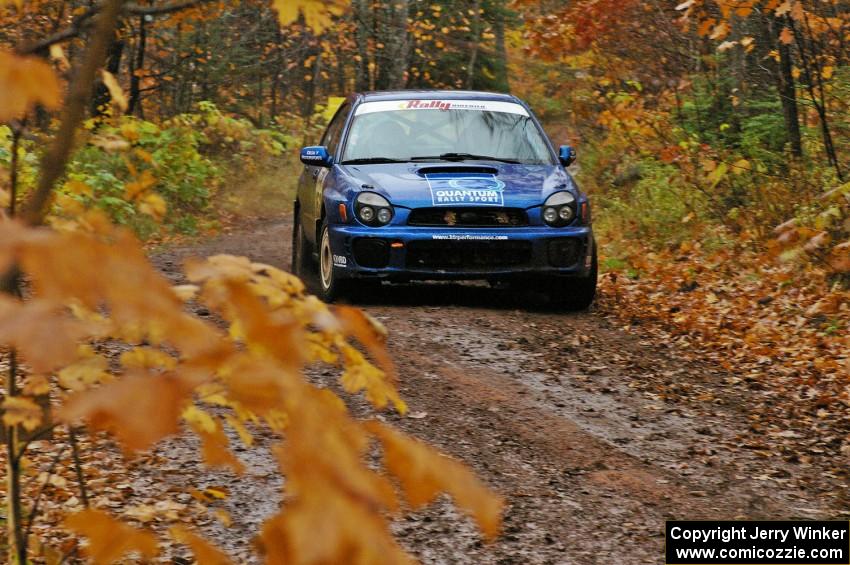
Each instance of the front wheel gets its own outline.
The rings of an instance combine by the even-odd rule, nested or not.
[[[304,279],[312,270],[313,265],[312,256],[312,250],[305,236],[299,217],[297,209],[294,215],[292,237],[291,266],[291,272],[300,278]]]
[[[348,294],[351,281],[347,279],[340,278],[334,265],[334,253],[331,246],[329,230],[327,223],[323,223],[321,231],[319,254],[319,295],[326,302],[332,302],[341,298]]]
[[[594,301],[596,295],[598,267],[596,248],[594,244],[590,271],[587,277],[573,278],[552,278],[547,281],[546,290],[551,304],[557,308],[570,311],[582,311],[588,309]]]

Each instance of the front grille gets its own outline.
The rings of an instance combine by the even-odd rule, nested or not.
[[[406,265],[408,269],[415,270],[429,269],[453,271],[470,271],[522,266],[531,260],[531,241],[516,241],[436,240],[434,241],[414,241],[407,244]]]
[[[389,262],[389,246],[386,240],[377,238],[358,238],[354,240],[352,248],[355,260],[358,265],[369,268],[382,268],[387,266]]]
[[[408,219],[408,225],[431,226],[484,227],[512,227],[528,225],[528,217],[524,209],[518,208],[484,207],[432,207],[430,208],[420,208],[412,210]]]

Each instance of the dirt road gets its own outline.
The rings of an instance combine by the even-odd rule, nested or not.
[[[402,394],[411,407],[411,418],[386,415],[386,419],[465,461],[508,501],[503,535],[495,544],[483,545],[470,521],[459,516],[446,500],[393,524],[403,544],[425,563],[576,564],[662,564],[664,519],[775,519],[836,517],[841,488],[806,463],[769,455],[748,430],[754,415],[748,412],[747,391],[733,376],[698,361],[686,361],[676,346],[628,333],[597,311],[581,314],[552,314],[502,290],[473,285],[439,284],[383,288],[380,302],[362,305],[390,329],[390,349],[399,364]],[[271,461],[262,449],[239,453],[255,469],[246,479],[218,476],[236,492],[224,505],[237,519],[229,530],[212,520],[204,529],[236,555],[243,556],[257,525],[275,506],[279,484],[270,477]],[[238,254],[279,266],[289,266],[289,221],[263,222],[203,243],[158,254],[154,260],[173,277],[181,259],[187,255]],[[196,466],[192,452],[181,439],[163,452],[180,472],[170,481],[190,480]],[[366,407],[355,398],[351,407],[359,412]]]

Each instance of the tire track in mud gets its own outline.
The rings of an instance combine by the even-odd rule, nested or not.
[[[823,518],[833,516],[823,495],[796,479],[804,473],[782,461],[766,460],[736,444],[737,433],[747,426],[746,402],[730,400],[705,409],[666,401],[662,390],[673,382],[708,391],[721,387],[725,376],[709,365],[681,362],[674,347],[645,341],[616,329],[598,313],[552,315],[529,298],[478,285],[434,284],[383,288],[379,299],[361,305],[388,326],[390,349],[399,366],[401,393],[417,417],[380,416],[464,461],[507,499],[504,534],[494,544],[482,544],[474,526],[443,499],[423,510],[399,518],[392,526],[402,543],[425,563],[469,563],[528,564],[663,563],[663,520],[670,518]],[[273,464],[267,438],[260,438],[256,448],[237,453],[254,472],[243,478],[201,471],[190,439],[177,438],[159,452],[174,463],[181,489],[202,475],[208,484],[227,484],[233,495],[219,504],[235,517],[229,529],[212,520],[201,529],[243,562],[258,524],[280,499],[280,481],[270,479]],[[265,222],[194,245],[169,249],[154,255],[154,262],[177,281],[176,269],[183,257],[231,253],[285,268],[289,267],[290,221]],[[369,409],[361,399],[348,397],[354,413],[366,415]],[[313,375],[318,379],[332,379],[329,373]]]

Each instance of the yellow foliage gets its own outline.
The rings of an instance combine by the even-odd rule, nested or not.
[[[210,414],[193,404],[185,408],[181,416],[185,420],[195,429],[205,433],[214,433],[217,426],[215,421]]]
[[[244,258],[223,255],[189,262],[185,270],[193,285],[187,293],[176,291],[147,261],[137,242],[122,230],[51,232],[0,222],[0,261],[17,262],[32,282],[35,297],[27,302],[0,296],[0,344],[14,344],[40,374],[56,370],[61,387],[72,390],[57,411],[60,419],[70,423],[84,419],[90,429],[111,431],[127,452],[147,449],[166,436],[179,432],[181,419],[200,437],[204,463],[243,471],[243,465],[230,450],[224,422],[231,426],[247,446],[254,441],[247,426],[265,426],[282,435],[283,442],[276,451],[284,480],[286,507],[264,525],[260,542],[269,562],[316,563],[412,562],[391,536],[386,517],[399,506],[393,481],[366,462],[372,436],[382,441],[387,469],[399,479],[411,504],[421,505],[443,491],[452,495],[461,507],[475,517],[489,538],[497,533],[501,503],[460,464],[386,426],[355,421],[342,400],[329,389],[316,387],[304,377],[303,368],[307,362],[323,361],[339,366],[344,390],[361,393],[378,409],[391,404],[402,414],[407,408],[395,389],[395,368],[385,348],[386,328],[356,308],[330,308],[305,292],[302,282],[288,273]],[[99,512],[89,511],[69,517],[66,526],[91,540],[91,558],[98,563],[114,560],[135,548],[150,557],[155,551],[152,538]],[[121,368],[111,375],[106,360],[78,343],[107,337],[133,345],[145,339],[147,345],[127,348],[120,356]],[[226,556],[187,530],[177,530],[173,537],[190,546],[200,562],[227,563]],[[26,398],[15,397],[7,416],[27,426],[37,426],[40,408]],[[189,294],[230,325],[230,334],[184,310],[182,300]]]
[[[253,437],[241,419],[237,417],[226,414],[225,419],[230,426],[237,432],[243,444],[250,447],[253,443]]]
[[[26,377],[22,389],[21,389],[24,395],[35,396],[45,395],[49,393],[50,389],[50,381],[45,375],[35,374],[31,374]]]
[[[129,552],[136,551],[149,558],[155,557],[158,552],[156,538],[149,532],[139,530],[116,520],[104,512],[97,510],[89,509],[68,516],[63,523],[66,528],[89,539],[89,544],[85,552],[95,565],[105,565],[113,563]]]
[[[221,425],[217,420],[211,418],[201,423],[190,422],[194,430],[201,440],[202,446],[202,454],[203,460],[208,467],[230,467],[236,474],[240,474],[244,472],[244,466],[229,449],[229,441]]]
[[[183,375],[160,375],[132,374],[92,390],[71,396],[59,413],[64,420],[70,423],[80,419],[87,419],[91,428],[112,431],[127,450],[133,451],[146,449],[161,439],[178,431],[178,421],[183,407],[188,401],[195,382]]]
[[[18,349],[35,372],[47,373],[64,364],[72,362],[76,356],[77,342],[88,334],[85,325],[62,314],[59,305],[50,301],[34,300],[24,303],[4,295],[0,295],[0,343],[5,343]]]
[[[164,351],[158,350],[148,347],[136,347],[124,352],[120,356],[120,361],[122,366],[128,369],[150,369],[159,368],[167,370],[173,370],[176,366],[176,359]]]
[[[4,51],[0,51],[0,122],[21,117],[36,105],[40,104],[50,109],[56,109],[60,103],[60,89],[58,79],[49,65],[42,60],[34,57],[20,57]]]
[[[112,102],[123,112],[127,110],[128,106],[128,101],[116,77],[111,73],[103,69],[102,74],[102,79],[109,92]]]
[[[316,33],[320,33],[332,24],[332,16],[342,15],[346,5],[340,0],[328,0],[324,1],[314,0],[274,0],[273,7],[278,11],[280,23],[286,25],[293,23],[303,14],[308,27],[312,28]]]
[[[407,499],[414,508],[430,503],[441,491],[451,494],[461,508],[474,517],[482,531],[488,538],[495,538],[499,532],[503,502],[481,483],[471,471],[458,462],[443,456],[434,449],[421,442],[403,435],[399,432],[377,422],[368,422],[368,429],[377,436],[383,445],[385,462],[388,470],[398,478],[404,489]]]
[[[42,408],[30,398],[19,396],[4,398],[2,405],[3,417],[2,419],[5,426],[13,426],[22,425],[26,430],[33,431],[38,427],[42,420]]]
[[[84,354],[82,359],[64,367],[58,373],[58,380],[61,387],[73,391],[81,391],[90,387],[90,386],[111,380],[112,376],[107,372],[108,362],[106,359],[91,352],[90,348],[83,348]]]
[[[135,199],[156,185],[157,181],[150,170],[144,170],[141,174],[136,176],[133,181],[129,182],[125,185],[125,197],[129,200]]]
[[[138,207],[139,211],[152,217],[157,220],[162,220],[167,212],[167,205],[164,199],[160,195],[153,193],[149,193],[141,199]]]
[[[177,541],[190,547],[195,556],[196,560],[199,565],[228,565],[232,562],[222,551],[212,545],[204,539],[185,528],[180,526],[173,526],[169,531],[172,537]]]

